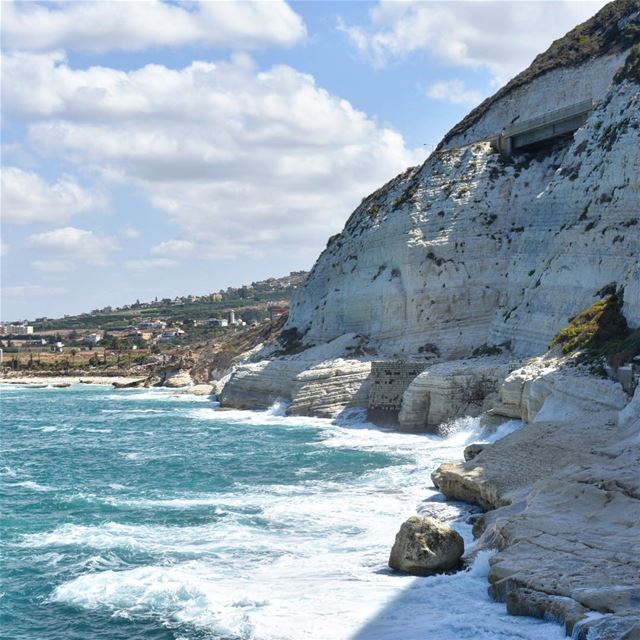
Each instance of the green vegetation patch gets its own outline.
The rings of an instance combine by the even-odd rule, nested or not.
[[[617,71],[613,80],[615,84],[619,84],[626,80],[640,85],[640,43],[633,46],[622,68]]]
[[[627,322],[622,312],[623,298],[623,291],[608,295],[595,303],[577,316],[553,339],[552,346],[561,344],[563,353],[567,354],[578,350],[582,352],[579,362],[593,362],[600,358],[605,357],[611,366],[616,367],[640,354],[640,329],[632,330],[628,327]]]
[[[297,327],[292,327],[281,332],[278,341],[281,348],[272,355],[280,357],[278,356],[294,355],[303,351],[311,347],[311,345],[302,343],[305,333],[300,332]]]

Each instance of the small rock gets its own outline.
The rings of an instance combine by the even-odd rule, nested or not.
[[[479,443],[474,443],[466,446],[463,453],[464,457],[464,460],[467,461],[474,459],[478,455],[485,449],[486,445]]]
[[[430,517],[411,516],[401,527],[396,537],[389,559],[389,566],[394,569],[415,575],[424,576],[450,571],[459,567],[464,550],[464,542],[461,536],[450,527]]]

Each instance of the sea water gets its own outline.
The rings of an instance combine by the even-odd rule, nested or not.
[[[507,615],[503,604],[491,602],[487,594],[488,554],[482,552],[469,571],[422,579],[395,573],[387,567],[388,554],[400,524],[417,511],[447,520],[473,545],[466,507],[444,503],[432,486],[429,473],[442,461],[460,457],[464,444],[481,438],[476,420],[458,421],[450,438],[396,433],[355,422],[336,425],[327,420],[283,417],[280,406],[266,412],[219,411],[210,400],[162,390],[114,390],[80,384],[66,389],[29,389],[5,386],[0,391],[2,418],[2,585],[0,635],[10,640],[203,640],[207,639],[318,640],[498,640],[550,640],[565,637],[559,625]],[[510,422],[501,433],[519,426]]]

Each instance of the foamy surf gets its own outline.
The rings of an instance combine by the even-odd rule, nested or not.
[[[488,600],[484,553],[466,573],[422,579],[396,574],[387,568],[388,553],[401,522],[415,512],[430,513],[449,522],[473,545],[467,506],[443,503],[431,484],[430,473],[440,461],[457,457],[468,442],[494,439],[519,425],[515,421],[493,434],[482,433],[477,419],[456,422],[448,438],[398,433],[361,422],[285,417],[286,406],[280,403],[267,412],[219,411],[194,397],[192,403],[161,391],[115,394],[105,388],[69,392],[59,415],[43,412],[41,426],[68,426],[46,435],[56,459],[26,444],[34,436],[18,429],[11,433],[13,457],[7,460],[6,483],[18,481],[10,473],[26,464],[44,486],[66,486],[63,492],[22,491],[22,498],[37,501],[40,516],[13,533],[6,550],[25,567],[25,581],[37,574],[48,619],[59,620],[65,630],[88,620],[99,638],[126,640],[162,629],[183,640],[210,638],[269,640],[415,640],[473,638],[477,640],[554,640],[563,636],[557,625],[507,616],[504,606]],[[83,403],[73,406],[74,392]],[[44,626],[38,637],[48,637]],[[61,478],[64,468],[74,471]]]

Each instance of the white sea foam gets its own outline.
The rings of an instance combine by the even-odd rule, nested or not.
[[[230,566],[213,561],[197,560],[170,566],[150,566],[118,571],[108,570],[84,575],[58,587],[53,594],[53,600],[88,609],[105,609],[116,615],[137,616],[152,615],[209,629],[227,637],[269,640],[379,640],[408,639],[559,640],[565,635],[559,626],[533,620],[507,616],[503,605],[491,602],[486,592],[487,554],[481,554],[471,570],[461,574],[421,579],[397,575],[385,569],[382,563],[348,564],[348,556],[319,553],[301,563],[291,556],[283,556],[268,564],[241,567]]]
[[[17,476],[17,472],[9,466],[3,466],[0,470],[0,476],[3,477],[15,477]]]
[[[120,390],[115,393],[107,395],[106,399],[110,400],[125,401],[152,401],[156,402],[161,401],[176,401],[194,403],[211,403],[211,400],[206,396],[196,396],[182,391],[163,388],[143,389],[128,389]],[[105,396],[96,396],[96,399],[104,400]]]
[[[55,491],[54,487],[43,485],[33,481],[27,480],[28,481],[15,482],[8,486],[15,487],[19,487],[33,491],[40,492],[46,492]]]
[[[449,520],[460,515],[460,507],[428,500],[437,493],[431,485],[430,471],[442,460],[461,455],[464,444],[482,439],[478,420],[459,422],[448,438],[391,432],[367,424],[336,426],[327,421],[283,417],[274,412],[217,412],[205,407],[187,411],[195,420],[251,423],[264,426],[314,426],[319,433],[316,448],[356,449],[397,455],[397,463],[345,480],[301,481],[294,485],[238,486],[227,492],[154,498],[117,494],[102,499],[117,507],[164,509],[211,509],[211,522],[194,526],[167,526],[111,522],[93,526],[66,524],[48,532],[27,535],[20,541],[21,546],[53,550],[70,546],[92,549],[93,564],[83,567],[88,572],[57,587],[52,596],[55,601],[82,608],[105,610],[116,616],[155,616],[163,620],[194,625],[224,637],[260,640],[557,640],[564,637],[562,627],[530,619],[507,616],[504,605],[491,602],[487,594],[488,553],[480,553],[473,567],[465,573],[422,579],[392,573],[385,563],[399,525],[408,515],[428,509]],[[131,569],[109,561],[122,548],[156,556],[156,563]],[[460,520],[453,523],[471,546],[471,526]],[[486,438],[494,440],[518,425],[513,424]]]
[[[332,424],[331,420],[323,418],[295,417],[284,417],[283,408],[286,404],[277,403],[271,410],[259,412],[246,410],[220,410],[215,407],[198,408],[189,410],[184,414],[189,418],[206,421],[226,423],[238,423],[259,426],[278,426],[301,427],[328,426]]]

